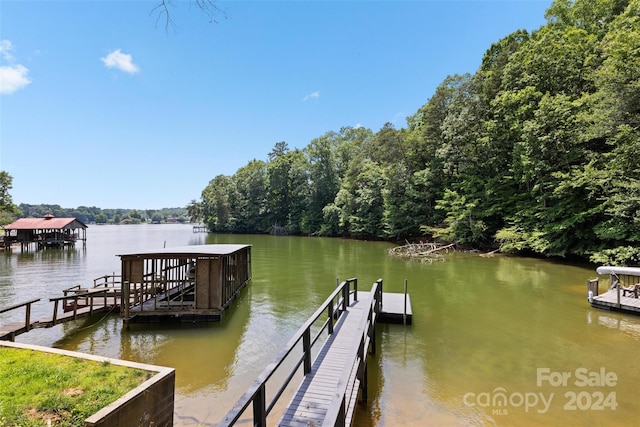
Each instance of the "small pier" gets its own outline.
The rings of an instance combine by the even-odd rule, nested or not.
[[[276,358],[261,374],[221,421],[218,427],[225,427],[248,422],[252,425],[262,427],[273,424],[267,418],[290,386],[291,382],[301,372],[303,378],[280,417],[277,426],[350,426],[353,422],[357,401],[367,401],[368,387],[367,355],[376,352],[375,324],[385,317],[396,322],[399,318],[409,323],[411,307],[405,308],[405,301],[411,303],[403,294],[383,294],[381,279],[374,283],[370,291],[359,291],[357,279],[353,278],[341,283],[337,288],[295,334]],[[269,384],[270,396],[267,400],[267,382],[276,382],[283,375],[285,380],[275,384]],[[394,307],[384,308],[385,301],[394,301]],[[287,370],[275,375],[279,367]],[[323,321],[319,328],[314,326],[318,321]],[[392,311],[402,306],[401,312]],[[317,355],[312,362],[312,353]]]
[[[640,268],[636,267],[621,267],[604,266],[596,268],[597,274],[609,274],[609,284],[608,288],[605,292],[600,293],[599,279],[591,279],[587,281],[587,298],[592,307],[625,312],[636,314],[640,314]]]
[[[109,296],[112,290],[95,288],[91,290],[83,290],[78,287],[77,292],[74,287],[72,291],[66,290],[64,296],[49,299],[53,304],[52,316],[37,320],[31,320],[31,306],[40,301],[40,298],[30,300],[0,309],[0,313],[3,313],[24,308],[25,312],[25,320],[2,325],[0,325],[0,340],[9,341],[15,341],[15,337],[37,328],[49,328],[59,324],[90,316],[97,313],[117,310],[117,301],[114,295]]]

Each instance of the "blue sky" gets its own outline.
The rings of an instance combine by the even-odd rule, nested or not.
[[[276,142],[286,141],[290,148],[303,148],[313,139],[344,126],[363,126],[377,132],[387,121],[399,128],[406,127],[406,118],[423,106],[447,75],[476,72],[485,51],[495,42],[517,29],[535,30],[545,23],[544,13],[552,1],[279,1],[235,1],[215,3],[226,13],[217,15],[214,23],[187,0],[173,0],[170,8],[173,26],[166,28],[164,19],[152,11],[160,0],[130,1],[60,1],[0,0],[0,168],[13,176],[13,203],[58,204],[68,208],[82,206],[148,209],[183,206],[199,196],[210,180],[218,174],[230,175],[253,159],[265,159]]]

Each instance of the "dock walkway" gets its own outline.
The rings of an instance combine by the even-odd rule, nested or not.
[[[338,322],[334,327],[334,331],[325,343],[316,358],[310,373],[306,375],[278,424],[284,427],[297,427],[313,425],[322,425],[331,406],[334,402],[338,387],[346,370],[348,374],[346,392],[346,404],[345,425],[350,425],[360,385],[358,370],[357,348],[353,349],[355,341],[357,343],[366,332],[363,328],[363,320],[369,314],[367,310],[371,305],[372,294],[368,292],[359,292],[359,301],[354,301],[341,316]]]
[[[282,408],[277,401],[286,393],[291,392],[292,397],[288,405],[282,409],[278,426],[293,427],[328,425],[335,426],[349,426],[353,423],[356,402],[367,399],[367,354],[376,352],[375,323],[384,318],[393,322],[411,324],[411,309],[408,295],[382,293],[382,280],[376,281],[370,291],[358,291],[357,279],[353,278],[341,283],[338,287],[295,334],[276,358],[260,375],[220,422],[219,427],[231,426],[239,422],[247,422],[260,427],[271,425],[267,418],[275,407]],[[290,383],[300,372],[304,376],[296,390],[291,390]],[[276,377],[280,382],[275,384],[269,383],[270,399],[266,395],[267,381],[277,382]],[[275,376],[276,370],[281,367],[288,370]],[[324,340],[319,338],[325,331],[329,334]],[[326,318],[319,329],[316,322],[324,320]],[[302,349],[301,357],[295,353]],[[315,323],[314,335],[310,332]],[[252,405],[252,416],[248,409]],[[312,353],[316,355],[312,363]]]
[[[42,328],[49,328],[59,324],[75,320],[95,314],[103,312],[111,311],[118,307],[120,300],[116,296],[116,290],[109,288],[96,288],[85,290],[78,288],[80,292],[66,293],[63,297],[50,298],[49,301],[54,303],[52,315],[38,320],[31,320],[31,305],[39,301],[39,298],[13,305],[8,307],[0,308],[0,313],[8,312],[25,307],[25,320],[0,325],[0,340],[14,341],[16,336],[28,332],[33,329]],[[61,301],[64,309],[61,313],[59,309]]]

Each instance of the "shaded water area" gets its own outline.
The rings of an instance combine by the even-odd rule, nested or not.
[[[637,425],[640,372],[640,317],[592,309],[586,301],[586,279],[596,277],[593,268],[565,265],[542,260],[502,256],[481,257],[476,254],[455,254],[432,264],[393,259],[387,255],[388,243],[337,239],[193,233],[187,225],[136,225],[128,226],[90,226],[86,248],[0,254],[0,307],[38,297],[43,299],[33,308],[33,318],[48,317],[53,309],[47,298],[61,296],[62,289],[78,284],[90,286],[94,278],[120,271],[118,254],[147,249],[203,243],[240,243],[253,245],[253,279],[221,323],[133,325],[125,330],[118,315],[100,316],[21,334],[19,341],[176,368],[176,426],[215,425],[300,326],[335,287],[337,281],[357,276],[361,289],[367,289],[377,278],[383,278],[385,291],[402,292],[404,279],[408,281],[414,315],[413,326],[379,325],[379,351],[369,359],[369,402],[357,408],[357,426],[489,425],[508,426],[551,425]],[[23,312],[0,316],[0,322],[22,319]]]

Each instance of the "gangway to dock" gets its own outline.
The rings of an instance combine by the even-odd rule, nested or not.
[[[353,278],[341,283],[296,333],[268,367],[260,375],[220,422],[218,427],[226,427],[245,422],[251,417],[251,425],[261,427],[274,424],[267,419],[276,406],[282,409],[281,397],[292,395],[288,405],[280,411],[278,426],[352,426],[357,401],[367,399],[367,355],[376,351],[376,341],[375,324],[381,319],[403,319],[405,324],[411,324],[411,307],[407,307],[408,295],[403,299],[403,311],[399,313],[385,312],[383,300],[399,299],[382,292],[382,280],[375,281],[370,291],[359,291],[357,279]],[[301,369],[303,377],[297,389],[291,393],[291,383]],[[320,327],[314,327],[321,319],[325,319]],[[269,390],[267,394],[267,383],[271,381]],[[275,373],[280,367],[283,372]],[[302,355],[297,353],[302,348]],[[326,331],[327,337],[322,339]]]
[[[14,341],[16,336],[38,328],[49,328],[59,324],[90,316],[97,313],[113,311],[119,309],[120,301],[120,289],[117,275],[112,276],[106,275],[94,280],[94,287],[89,289],[76,286],[64,290],[61,297],[49,298],[49,302],[53,303],[53,310],[51,316],[35,320],[31,316],[32,305],[40,301],[40,297],[6,307],[0,308],[0,314],[25,308],[25,320],[0,325],[0,340]]]

